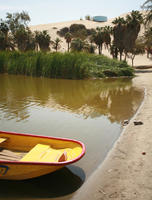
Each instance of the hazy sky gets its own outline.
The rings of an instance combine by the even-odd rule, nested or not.
[[[129,12],[133,10],[140,10],[140,6],[146,1],[144,0],[0,0],[0,18],[5,18],[7,12],[20,12],[23,10],[28,12],[31,18],[31,20],[30,24],[32,25],[37,24],[41,24],[57,22],[76,20],[78,20],[82,17],[83,18],[87,15],[95,16],[96,15],[104,15],[110,18],[116,17],[124,13]]]

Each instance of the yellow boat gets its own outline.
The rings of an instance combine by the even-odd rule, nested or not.
[[[85,153],[85,147],[83,143],[79,141],[69,139],[50,137],[34,135],[17,133],[0,131],[0,179],[16,180],[20,180],[32,178],[40,176],[57,170],[65,166],[75,162],[82,158]]]

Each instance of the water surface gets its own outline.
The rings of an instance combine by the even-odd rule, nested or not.
[[[0,187],[3,192],[0,192],[0,199],[9,198],[11,199],[25,197],[28,199],[33,198],[61,198],[70,199],[74,193],[93,172],[104,159],[107,153],[121,133],[122,127],[122,122],[126,119],[130,119],[137,109],[143,97],[143,93],[137,88],[133,86],[131,79],[115,79],[93,80],[61,80],[42,78],[35,78],[22,76],[8,75],[0,75],[0,130],[51,136],[77,139],[82,141],[86,146],[86,154],[83,159],[76,163],[52,174],[31,180],[23,181],[0,181]],[[12,188],[7,192],[6,188]],[[24,188],[26,188],[26,194]]]

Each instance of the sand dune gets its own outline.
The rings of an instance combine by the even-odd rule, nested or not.
[[[112,21],[116,18],[111,18],[113,19],[110,19],[106,22],[97,22],[86,20],[77,20],[62,22],[55,23],[43,24],[35,25],[30,27],[32,31],[40,31],[47,30],[51,37],[51,40],[55,40],[58,36],[62,41],[60,51],[63,52],[67,51],[67,45],[64,38],[60,38],[57,34],[57,31],[65,27],[70,27],[70,25],[75,24],[82,24],[86,26],[86,28],[93,28],[95,29],[96,27],[113,26]],[[145,55],[140,55],[135,57],[134,64],[135,66],[140,65],[152,65],[152,59],[147,59],[147,56]],[[103,54],[109,57],[111,57],[110,53],[104,48],[103,50]],[[145,29],[143,25],[141,28],[140,34],[138,35],[142,36],[144,32]],[[121,15],[120,16],[120,17],[124,17],[129,13],[125,13]],[[131,60],[129,59],[126,61],[130,64],[131,64]],[[145,14],[145,11],[142,11],[143,14]]]

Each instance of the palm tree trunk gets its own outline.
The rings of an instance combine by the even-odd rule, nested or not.
[[[5,35],[5,50],[7,50],[8,46],[8,32],[6,32]]]
[[[147,58],[149,58],[149,50],[147,48]]]
[[[117,60],[118,58],[118,50],[119,49],[115,48],[114,56]]]
[[[101,44],[101,55],[102,53],[102,45],[104,44]]]
[[[68,41],[68,53],[70,48],[70,43]]]
[[[122,52],[120,52],[120,62],[122,59]]]
[[[101,45],[98,45],[99,55],[101,55]]]
[[[120,61],[122,61],[122,58],[123,50],[120,50]]]
[[[125,53],[125,56],[124,61],[126,61],[127,57],[127,53]]]
[[[132,68],[134,65],[134,61],[135,55],[133,55],[131,59],[132,59]]]

